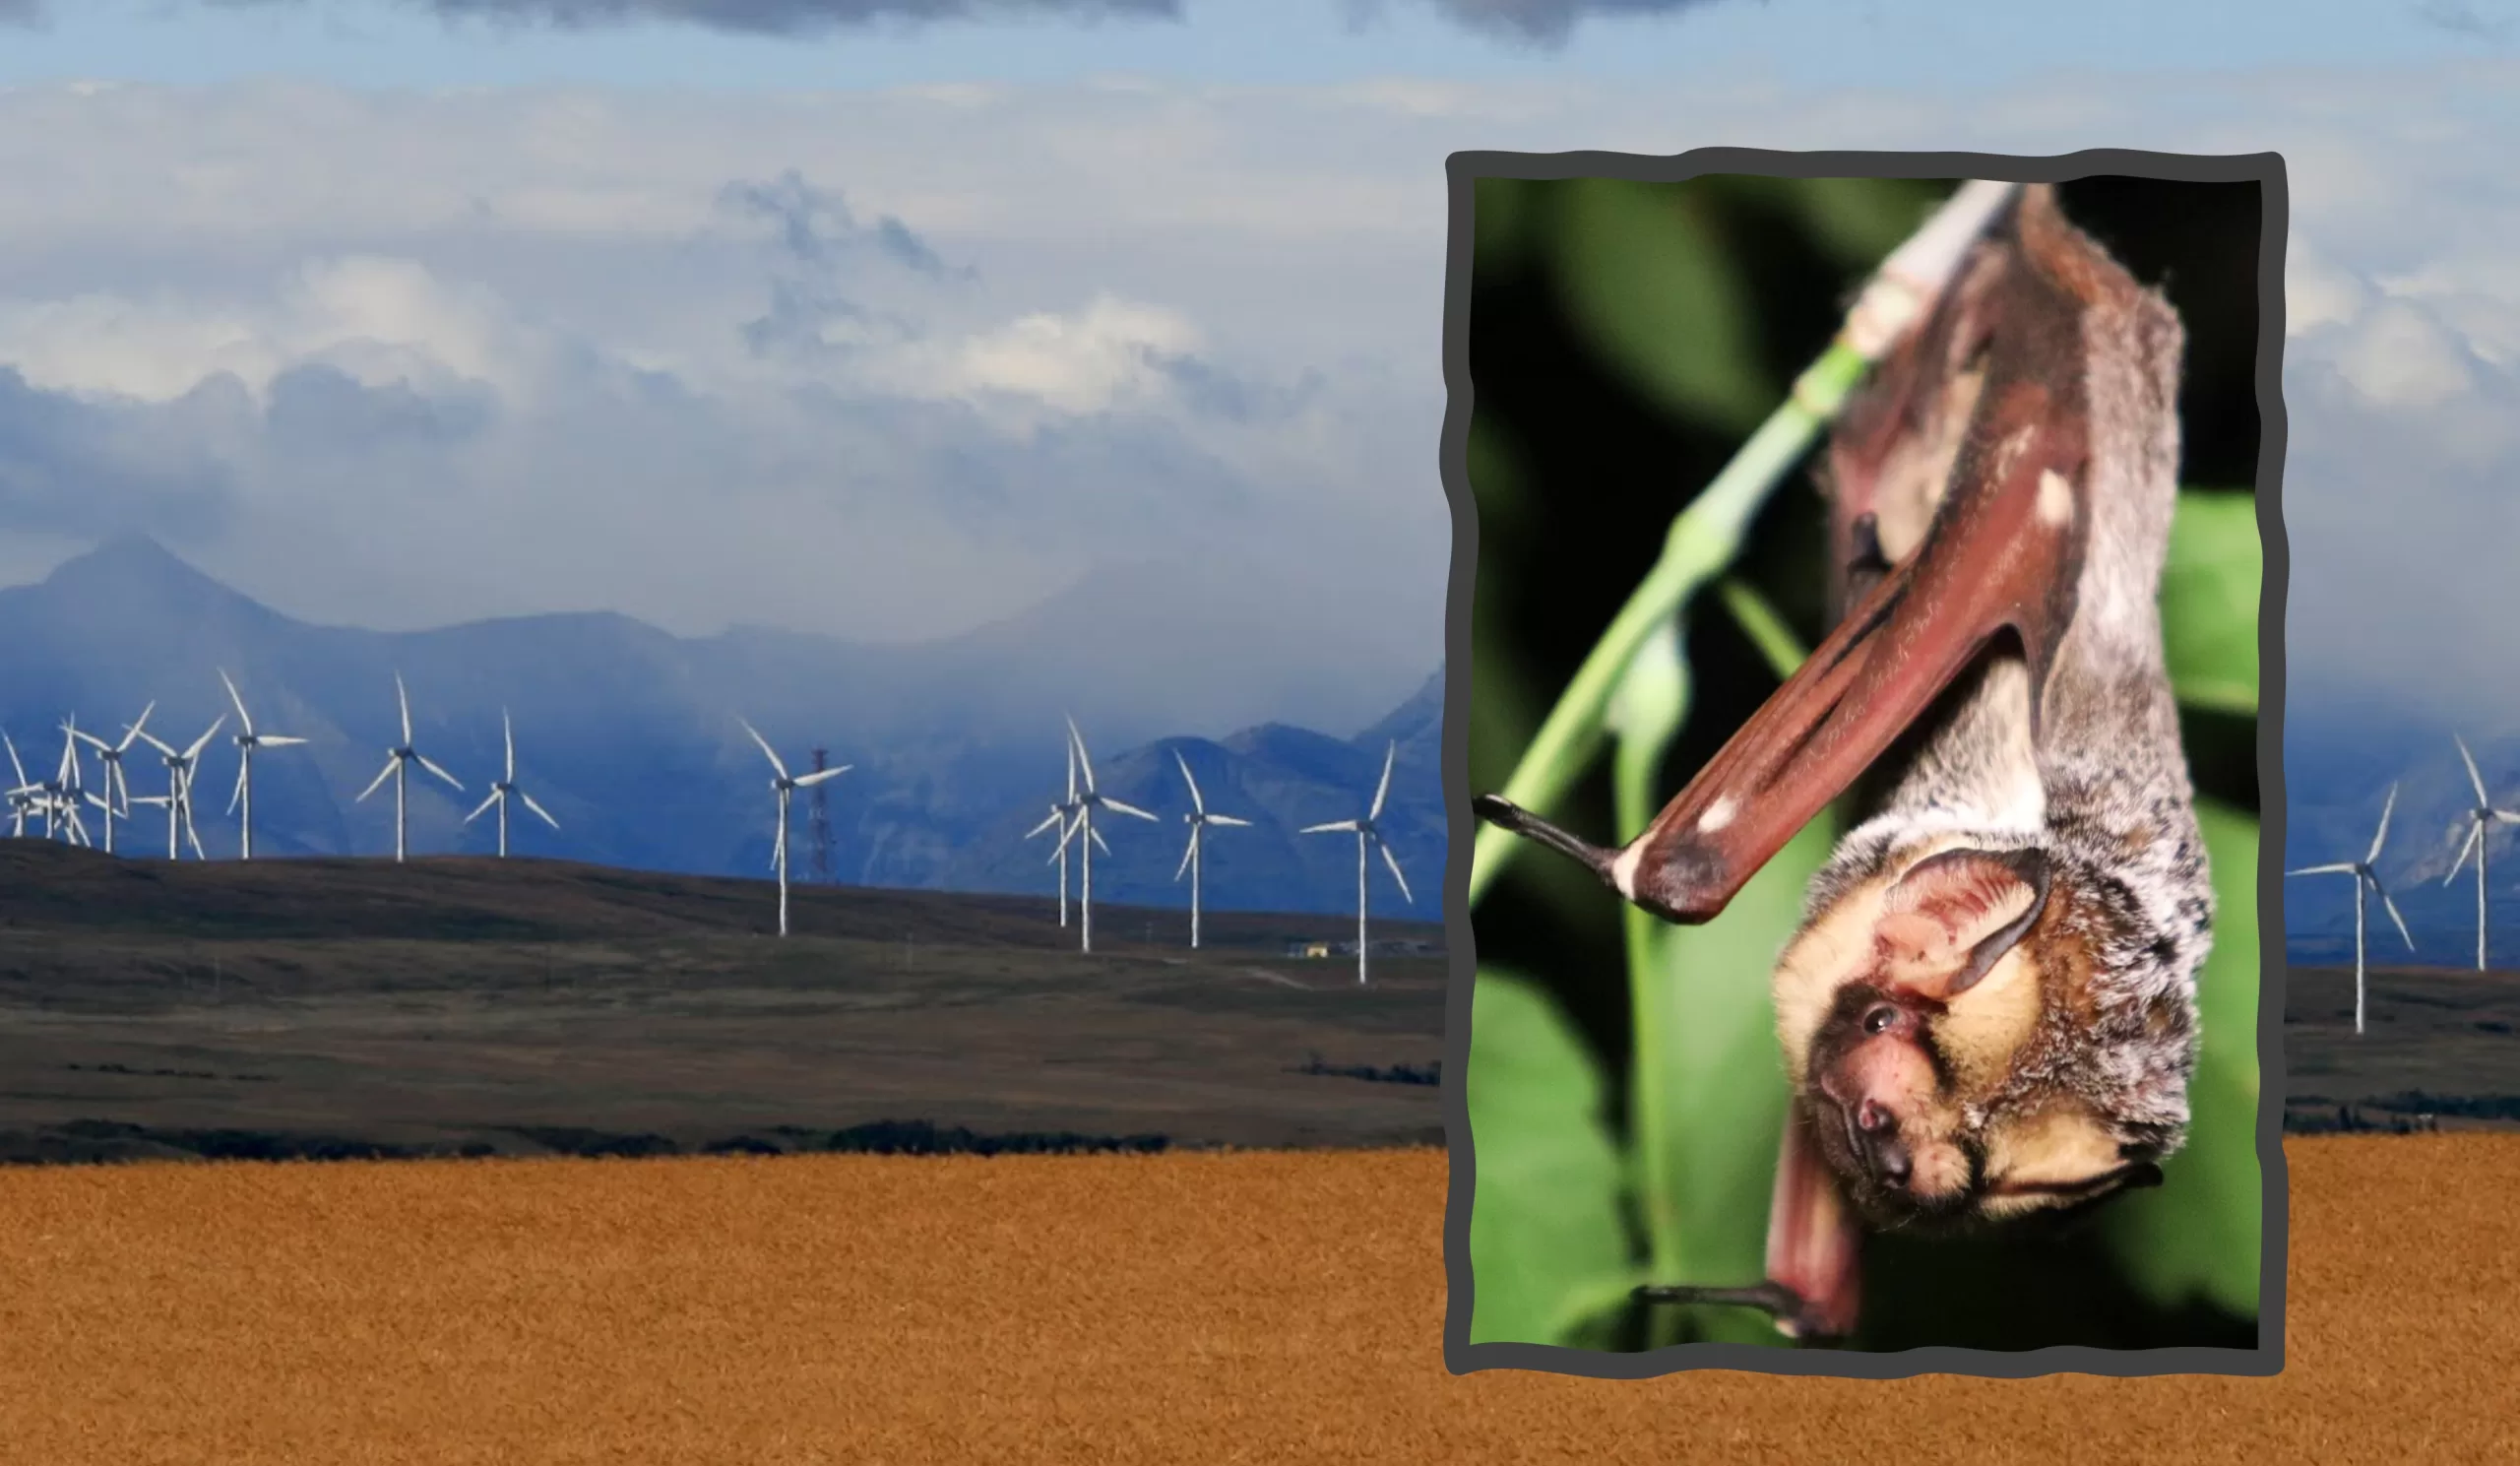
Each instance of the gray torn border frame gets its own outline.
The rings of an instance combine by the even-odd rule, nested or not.
[[[1451,961],[1446,997],[1445,1072],[1467,1080],[1477,958],[1467,896],[1478,831],[1467,777],[1473,586],[1478,563],[1478,514],[1467,478],[1467,449],[1473,407],[1468,349],[1475,184],[1480,178],[1555,179],[1594,177],[1668,183],[1716,172],[1786,177],[1982,178],[2000,181],[2060,182],[2101,174],[2201,182],[2256,182],[2261,188],[2257,386],[2261,441],[2255,488],[2264,564],[2259,618],[2260,954],[2258,1152],[2262,1190],[2261,1279],[2256,1349],[2180,1347],[2136,1351],[2066,1345],[2016,1353],[1940,1345],[1892,1353],[1782,1350],[1741,1344],[1691,1343],[1639,1353],[1612,1353],[1532,1343],[1469,1342],[1475,1281],[1468,1246],[1476,1168],[1465,1082],[1442,1086],[1450,1179],[1443,1236],[1448,1291],[1442,1349],[1451,1373],[1519,1368],[1602,1378],[1645,1378],[1687,1370],[1720,1369],[1787,1375],[1887,1379],[1938,1372],[2016,1379],[2067,1372],[2125,1377],[2175,1373],[2272,1376],[2283,1370],[2289,1180],[2282,1149],[2284,965],[2280,862],[2264,854],[2284,848],[2283,691],[2289,550],[2280,510],[2287,424],[2282,389],[2288,180],[2280,153],[2198,156],[2110,148],[2038,158],[1964,152],[1797,152],[1707,147],[1668,158],[1593,151],[1546,154],[1461,152],[1447,159],[1448,216],[1443,359],[1447,398],[1439,464],[1455,529],[1446,619],[1447,667],[1441,768],[1450,824],[1444,911]]]

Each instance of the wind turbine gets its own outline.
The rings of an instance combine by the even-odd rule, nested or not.
[[[2356,883],[2356,909],[2357,952],[2355,1025],[2358,1036],[2363,1032],[2365,999],[2364,930],[2365,926],[2365,887],[2378,894],[2411,952],[2415,946],[2402,918],[2373,868],[2383,846],[2397,791],[2395,784],[2391,785],[2375,836],[2366,856],[2360,861],[2332,863],[2287,871],[2288,876],[2343,872],[2353,876]]]
[[[84,765],[79,755],[74,713],[63,726],[65,738],[62,756],[50,789],[51,801],[61,825],[75,844],[93,847],[93,842],[86,832],[78,806],[94,797],[84,787]]]
[[[849,771],[851,765],[844,765],[810,772],[802,776],[791,776],[771,745],[749,723],[739,717],[738,721],[767,756],[775,772],[772,784],[777,799],[777,834],[773,858],[779,888],[779,935],[788,935],[788,833],[790,803],[794,790],[814,786]]]
[[[237,812],[241,804],[240,835],[240,859],[250,860],[252,851],[252,821],[250,773],[253,755],[258,748],[272,748],[301,744],[307,740],[301,737],[258,733],[232,681],[221,668],[220,674],[239,717],[240,732],[230,737],[239,750],[238,778],[232,792],[228,812]]]
[[[1061,849],[1081,830],[1088,839],[1082,855],[1081,950],[1091,952],[1092,848],[1101,844],[1107,855],[1110,851],[1094,828],[1093,813],[1099,807],[1154,822],[1157,817],[1145,810],[1099,794],[1086,746],[1071,717],[1066,720],[1072,748],[1081,770],[1084,788],[1077,797],[1074,820],[1062,835]]]
[[[104,813],[104,850],[109,856],[115,853],[114,824],[117,817],[128,818],[131,799],[121,760],[139,734],[155,705],[153,700],[117,743],[109,743],[93,733],[75,729],[75,720],[64,725],[65,734],[92,745],[103,767],[104,797],[89,797]],[[121,800],[118,810],[115,800]]]
[[[2444,878],[2444,885],[2454,878],[2472,852],[2476,860],[2478,894],[2478,943],[2477,970],[2482,973],[2488,969],[2488,916],[2487,873],[2489,824],[2496,822],[2520,824],[2520,814],[2492,808],[2477,766],[2463,740],[2454,732],[2454,739],[2457,743],[2478,798],[2477,806],[2466,813],[2472,825],[2458,860]]]
[[[1396,755],[1396,739],[1388,748],[1385,766],[1368,814],[1361,819],[1333,822],[1303,828],[1299,833],[1354,832],[1356,836],[1358,860],[1358,973],[1360,986],[1367,982],[1368,846],[1378,848],[1407,900],[1414,906],[1414,895],[1410,892],[1398,861],[1384,841],[1377,824],[1385,803]]]
[[[6,792],[12,823],[11,836],[16,839],[24,836],[29,818],[38,812],[49,812],[43,797],[43,786],[29,780],[13,739],[0,729],[0,743],[4,743],[12,766],[15,782]]]
[[[492,784],[490,796],[466,818],[468,824],[495,804],[498,810],[498,857],[504,859],[508,852],[508,798],[512,796],[521,799],[527,807],[557,831],[557,821],[515,783],[515,753],[512,728],[507,711],[503,708],[502,715],[506,761],[504,778]]]
[[[389,759],[378,775],[353,802],[362,801],[390,777],[394,779],[396,791],[396,861],[404,861],[406,855],[407,769],[415,760],[427,771],[462,793],[464,787],[453,776],[415,749],[407,693],[399,672],[395,674],[401,718],[402,741],[388,750]]]
[[[1050,860],[1059,866],[1059,920],[1062,929],[1068,925],[1068,834],[1066,826],[1080,806],[1077,797],[1077,758],[1075,745],[1072,740],[1066,749],[1067,772],[1067,794],[1065,799],[1051,803],[1049,815],[1025,835],[1027,841],[1057,827],[1062,835]]]
[[[1180,751],[1175,748],[1175,758],[1191,794],[1194,809],[1183,816],[1191,828],[1181,866],[1176,868],[1175,881],[1179,880],[1185,868],[1191,876],[1191,911],[1190,945],[1194,950],[1200,946],[1201,873],[1204,827],[1211,825],[1247,827],[1251,822],[1241,818],[1210,813],[1205,808],[1202,793]]]
[[[192,785],[202,752],[225,722],[223,713],[190,746],[180,752],[153,734],[139,732],[139,736],[158,750],[168,772],[168,795],[149,797],[134,802],[163,804],[168,810],[169,860],[179,859],[178,833],[189,839],[198,860],[207,860],[193,821]]]

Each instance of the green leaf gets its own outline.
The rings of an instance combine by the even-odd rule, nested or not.
[[[1755,333],[1744,311],[1745,293],[1727,247],[1692,195],[1671,186],[1607,179],[1582,179],[1565,182],[1559,193],[1557,282],[1570,313],[1613,368],[1624,373],[1639,393],[1673,413],[1697,418],[1719,432],[1747,434],[1781,396],[1754,351]]]
[[[2180,701],[2209,710],[2254,715],[2258,704],[2258,640],[2263,552],[2253,494],[2190,490],[2179,496],[2162,587],[2161,603],[2168,667]]]
[[[2226,805],[2200,799],[2199,808],[2217,901],[2215,944],[2198,978],[2202,1050],[2190,1092],[2191,1117],[2188,1144],[2164,1164],[2165,1185],[2124,1198],[2109,1225],[2110,1244],[2138,1285],[2160,1303],[2174,1305],[2198,1296],[2247,1316],[2258,1310],[2262,1238],[2262,1176],[2257,1154],[2259,970],[2257,905],[2258,824]]]
[[[1470,1054],[1464,1081],[1477,1163],[1470,1243],[1474,1282],[1473,1342],[1585,1343],[1587,1318],[1635,1284],[1634,1245],[1622,1207],[1623,1163],[1605,1118],[1605,1079],[1591,1052],[1544,988],[1511,974],[1481,968],[1475,980]]]
[[[1662,1216],[1670,1230],[1670,1276],[1655,1281],[1719,1285],[1755,1283],[1763,1274],[1768,1212],[1789,1091],[1775,1029],[1771,976],[1782,947],[1798,924],[1807,881],[1826,860],[1837,833],[1834,815],[1823,812],[1762,867],[1715,920],[1698,926],[1664,926],[1658,945],[1666,964],[1642,1001],[1638,1060],[1637,1103],[1659,1106],[1667,1150],[1657,1165],[1639,1157],[1642,1174],[1666,1178],[1661,1194],[1642,1197],[1649,1217]],[[1742,1308],[1690,1309],[1696,1337],[1732,1342],[1783,1344],[1765,1316]]]

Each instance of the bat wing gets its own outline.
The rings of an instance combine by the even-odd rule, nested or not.
[[[1788,840],[1855,782],[1992,644],[2009,632],[2030,667],[2032,736],[2038,737],[2040,689],[2073,612],[2089,522],[2087,428],[2079,360],[2060,368],[2056,355],[2081,350],[2073,302],[2053,286],[2017,267],[1954,302],[1954,311],[1977,311],[1986,347],[1950,346],[1943,359],[1984,374],[1965,394],[1969,411],[1921,543],[1881,575],[1825,641],[1628,847],[1613,851],[1592,846],[1492,796],[1477,801],[1480,816],[1547,843],[1586,863],[1630,901],[1670,921],[1708,922]],[[1870,492],[1888,488],[1888,478],[1875,476]]]

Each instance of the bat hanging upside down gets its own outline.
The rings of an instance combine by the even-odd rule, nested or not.
[[[2212,898],[2156,606],[2176,492],[2181,327],[2174,312],[2059,214],[2050,187],[2031,186],[1974,250],[1940,302],[1850,404],[1828,446],[1836,629],[1633,843],[1615,851],[1591,845],[1491,795],[1477,801],[1479,815],[1580,860],[1628,901],[1677,924],[1707,922],[1797,830],[1844,793],[1863,816],[1811,883],[1803,919],[1772,974],[1779,1031],[1793,1092],[1770,1217],[1766,1282],[1750,1288],[1651,1286],[1648,1300],[1759,1306],[1798,1339],[1847,1337],[1858,1319],[1858,1247],[1864,1228],[1957,1228],[2077,1207],[2162,1179],[2157,1163],[2182,1143],[2196,1041],[2194,977],[2209,947]]]

